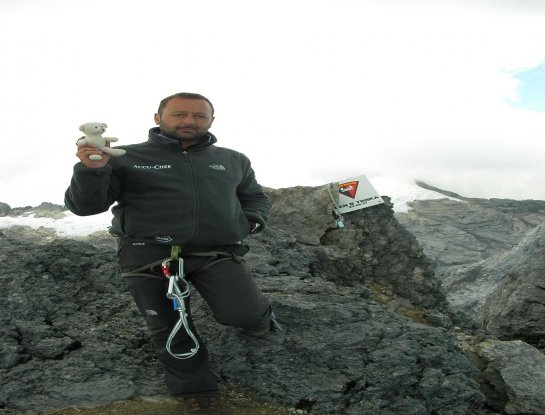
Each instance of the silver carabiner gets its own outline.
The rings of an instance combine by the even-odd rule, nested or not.
[[[179,312],[179,319],[172,330],[166,342],[166,349],[171,356],[178,359],[186,359],[190,358],[196,354],[200,347],[198,340],[190,328],[184,300],[190,296],[190,292],[189,285],[185,279],[184,270],[184,263],[182,258],[178,258],[178,272],[173,275],[170,272],[170,262],[175,258],[169,258],[164,260],[161,264],[164,276],[169,278],[168,290],[166,294],[167,298],[172,300],[174,309]],[[185,353],[175,353],[170,349],[174,338],[178,332],[183,326],[188,336],[193,340],[195,347],[191,348],[189,352]],[[179,287],[178,282],[183,283],[183,292]]]

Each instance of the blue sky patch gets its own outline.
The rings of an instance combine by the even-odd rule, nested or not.
[[[516,107],[545,112],[545,64],[543,64],[530,70],[527,70],[519,73],[514,77],[520,81],[519,90],[519,99],[516,101],[508,101],[511,105]]]

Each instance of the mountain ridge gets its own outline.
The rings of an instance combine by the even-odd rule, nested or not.
[[[508,252],[527,235],[527,243],[517,251],[535,256],[531,241],[538,241],[538,222],[544,216],[539,204],[521,208],[504,201],[495,209],[478,200],[455,201],[448,198],[413,201],[409,212],[395,212],[388,196],[384,204],[346,214],[344,230],[335,229],[331,201],[323,187],[268,189],[274,211],[266,231],[250,239],[251,251],[245,256],[265,294],[269,296],[286,331],[260,340],[243,338],[236,330],[216,325],[198,293],[194,295],[197,325],[209,343],[215,368],[224,385],[251,391],[260,400],[313,414],[414,413],[482,414],[495,412],[545,414],[545,356],[536,349],[543,336],[529,325],[515,333],[504,326],[515,315],[524,316],[515,305],[524,303],[529,295],[518,289],[515,301],[508,306],[508,318],[492,320],[452,311],[450,293],[441,286],[455,270],[471,270],[483,261]],[[119,279],[115,259],[115,241],[104,230],[90,236],[60,237],[54,229],[11,226],[0,231],[1,288],[10,312],[3,317],[1,369],[8,386],[2,396],[3,407],[32,412],[62,405],[96,405],[138,397],[165,394],[159,371],[137,313]],[[492,291],[500,299],[513,290],[512,281]],[[504,335],[490,335],[500,327]],[[482,309],[494,316],[489,304]],[[539,310],[532,320],[539,324]],[[539,272],[540,262],[531,265]],[[23,215],[35,215],[30,208]],[[19,258],[26,258],[22,270]],[[48,381],[36,385],[36,378]],[[479,276],[477,269],[467,275]]]

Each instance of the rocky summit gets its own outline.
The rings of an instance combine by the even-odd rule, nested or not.
[[[245,257],[262,289],[270,299],[284,331],[258,338],[248,337],[234,329],[216,324],[198,293],[193,292],[193,311],[197,328],[208,344],[214,369],[222,385],[248,392],[263,401],[298,409],[299,413],[358,415],[428,414],[545,413],[545,365],[538,331],[531,333],[506,328],[516,312],[506,308],[502,315],[492,304],[507,296],[514,303],[528,297],[512,272],[481,304],[479,330],[449,302],[449,293],[444,287],[445,268],[439,262],[440,254],[427,246],[420,230],[413,232],[408,224],[425,221],[415,216],[399,220],[386,196],[384,204],[345,214],[345,229],[336,229],[332,214],[333,207],[324,186],[267,190],[273,203],[273,213],[267,230],[246,240],[251,249]],[[0,413],[36,414],[70,406],[93,406],[135,398],[166,395],[161,370],[152,352],[146,327],[125,287],[115,260],[115,240],[105,232],[76,240],[57,237],[53,231],[14,227],[1,230],[0,245],[2,313],[0,363],[1,370]],[[513,240],[510,247],[497,241],[493,248],[472,253],[460,269],[492,257],[499,249],[514,249],[521,240]],[[540,243],[527,241],[517,250],[537,258]],[[526,273],[533,273],[531,281],[538,282],[539,264],[527,261]],[[526,226],[537,234],[540,215],[536,213]],[[536,321],[545,316],[536,305],[531,314]],[[510,334],[502,337],[490,333],[501,330]]]
[[[545,348],[545,201],[521,201],[494,199],[486,200],[460,197],[458,201],[445,200],[414,201],[411,205],[412,209],[407,213],[396,214],[397,219],[417,237],[427,257],[435,263],[437,276],[445,290],[451,313],[456,316],[457,324],[483,331],[505,340],[523,340],[541,349]]]

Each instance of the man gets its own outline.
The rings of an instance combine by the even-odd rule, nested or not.
[[[241,241],[249,235],[262,230],[269,215],[271,204],[258,183],[248,158],[241,153],[216,146],[216,137],[208,131],[214,120],[213,104],[201,94],[179,93],[162,100],[154,119],[158,127],[150,129],[148,142],[120,147],[127,151],[125,156],[113,158],[90,145],[80,146],[76,154],[80,161],[75,166],[70,186],[65,195],[66,206],[76,215],[90,215],[103,212],[116,202],[112,210],[114,216],[110,232],[119,238],[118,258],[130,291],[150,329],[154,348],[164,368],[167,385],[172,395],[180,398],[185,409],[191,413],[216,414],[218,384],[209,367],[208,353],[191,320],[188,297],[183,301],[188,312],[188,327],[179,331],[171,345],[172,355],[167,348],[168,339],[180,316],[166,296],[168,281],[162,273],[174,274],[177,269],[176,256],[179,248],[187,277],[209,305],[214,317],[219,323],[241,328],[248,334],[263,335],[276,325],[269,302],[261,293],[254,281],[250,270],[241,257],[248,249]],[[161,270],[161,261],[172,257],[166,269]],[[90,160],[89,155],[102,154],[102,160]],[[176,358],[172,354],[191,354],[189,358]]]

